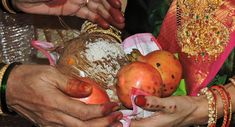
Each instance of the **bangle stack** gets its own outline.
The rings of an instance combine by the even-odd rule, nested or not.
[[[216,105],[216,101],[215,97],[216,97],[214,93],[209,89],[207,87],[202,89],[201,88],[200,94],[199,92],[198,96],[205,95],[206,95],[206,97],[208,101],[208,118],[209,116],[208,123],[208,127],[216,127],[217,115]]]
[[[8,12],[12,14],[16,14],[18,11],[19,13],[19,11],[15,9],[13,5],[12,0],[1,0],[1,4],[3,9]]]
[[[229,127],[230,125],[231,120],[232,116],[232,106],[231,97],[229,93],[224,86],[220,85],[215,85],[217,86],[213,86],[209,89],[210,88],[204,88],[200,91],[199,96],[202,95],[206,95],[208,102],[208,116],[209,118],[208,123],[208,127],[216,127],[217,115],[217,111],[216,107],[217,103],[217,96],[216,91],[220,97],[221,97],[223,105],[223,113],[224,117],[223,118],[223,122],[221,127]]]
[[[0,99],[1,107],[1,112],[5,114],[15,114],[15,112],[10,110],[7,105],[6,100],[6,95],[7,81],[10,74],[10,73],[15,66],[21,64],[21,63],[14,62],[16,63],[9,64],[5,64],[1,63],[0,66],[1,67],[0,74],[0,83],[1,81],[0,88],[0,97],[1,101]]]

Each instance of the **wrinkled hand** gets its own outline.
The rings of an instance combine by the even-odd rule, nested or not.
[[[60,15],[77,16],[91,21],[98,24],[102,27],[104,28],[108,28],[110,24],[117,27],[117,28],[121,29],[123,28],[125,24],[124,22],[124,18],[121,12],[121,2],[118,0],[13,0],[14,5],[20,10],[27,13],[41,14],[54,15]]]
[[[138,120],[133,120],[131,123],[131,127],[180,127],[193,125],[206,124],[208,119],[207,115],[208,109],[207,99],[204,96],[200,97],[178,96],[173,96],[166,98],[160,98],[153,96],[137,96],[136,100],[135,98],[135,103],[139,106],[147,110],[153,111],[157,111],[151,117],[145,118]]]
[[[88,84],[84,84],[76,78],[64,75],[54,67],[45,65],[21,65],[13,69],[8,80],[7,92],[6,97],[8,106],[20,114],[26,117],[35,123],[39,124],[41,126],[51,126],[55,127],[59,126],[68,127],[97,127],[116,126],[122,124],[118,121],[122,118],[122,114],[119,112],[114,112],[119,106],[115,103],[111,103],[100,105],[88,105],[84,103],[74,99],[71,97],[82,97],[87,96],[92,92],[92,87]]]

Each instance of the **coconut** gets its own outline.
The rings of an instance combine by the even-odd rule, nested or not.
[[[96,30],[87,29],[83,25],[82,31],[79,37],[67,42],[58,62],[58,64],[72,67],[73,72],[79,75],[85,77],[89,77],[93,79],[101,85],[101,87],[105,89],[112,101],[118,101],[116,94],[115,86],[116,82],[116,76],[119,69],[128,62],[128,60],[117,38],[105,32],[110,32],[110,30],[103,30],[97,26],[93,27]]]

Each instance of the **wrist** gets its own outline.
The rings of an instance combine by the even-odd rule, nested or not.
[[[9,77],[12,72],[12,71],[14,68],[15,67],[20,64],[22,63],[14,62],[16,63],[13,63],[9,64],[9,65],[3,75],[1,83],[0,92],[1,90],[0,96],[1,94],[1,108],[3,113],[10,114],[15,114],[15,112],[10,110],[8,107],[7,103],[6,94],[7,89],[6,91],[7,87],[8,88],[7,86]]]
[[[196,106],[196,111],[195,109],[193,113],[192,111],[192,114],[189,116],[188,121],[190,124],[191,125],[202,125],[207,124],[208,120],[208,101],[206,96],[204,94],[203,96],[195,97],[191,97],[193,101],[195,106]]]
[[[14,85],[17,85],[17,82],[21,81],[20,80],[19,75],[20,71],[18,71],[18,68],[22,66],[23,65],[16,65],[12,70],[7,81],[6,97],[6,102],[9,107],[11,107],[11,104],[13,103],[10,103],[14,101],[11,101],[15,99],[13,99],[14,97],[14,93],[16,92],[14,88],[13,90]]]

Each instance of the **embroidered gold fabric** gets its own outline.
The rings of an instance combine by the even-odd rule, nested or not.
[[[226,26],[215,19],[214,13],[217,8],[223,4],[223,0],[178,0],[177,3],[177,13],[178,33],[177,31],[178,42],[182,49],[182,52],[187,54],[190,57],[194,57],[197,61],[197,59],[208,60],[213,60],[217,58],[224,50],[224,49],[228,43],[229,39],[229,31]]]

